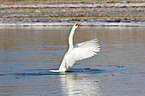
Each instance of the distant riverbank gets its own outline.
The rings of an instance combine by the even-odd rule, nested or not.
[[[57,24],[79,22],[86,22],[90,23],[99,22],[116,22],[118,23],[123,22],[127,23],[138,22],[145,22],[145,1],[141,0],[133,0],[129,1],[123,0],[119,1],[109,0],[105,1],[101,0],[95,1],[96,0],[80,1],[61,0],[54,1],[50,0],[46,1],[42,0],[33,1],[35,0],[30,0],[27,2],[25,2],[29,0],[22,0],[19,3],[18,0],[6,0],[10,2],[1,2],[0,3],[0,22],[1,24],[12,23],[41,23],[45,24],[46,23]],[[15,2],[11,2],[12,1],[17,1]]]

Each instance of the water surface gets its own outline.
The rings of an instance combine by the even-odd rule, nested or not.
[[[52,69],[57,69],[68,47],[67,42],[68,37],[71,26],[52,26],[50,27],[1,27],[0,30],[0,95],[3,96],[141,96],[145,95],[144,88],[145,90],[145,69],[145,27],[103,27],[93,26],[95,27],[87,26],[80,26],[76,31],[74,38],[74,43],[76,43],[89,40],[97,37],[101,46],[101,50],[97,56],[81,61],[77,62],[68,72],[64,73],[50,73],[49,70]]]

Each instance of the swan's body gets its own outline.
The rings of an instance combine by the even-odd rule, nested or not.
[[[61,64],[58,70],[49,70],[52,72],[64,72],[68,70],[69,68],[73,66],[75,62],[83,59],[89,58],[97,54],[98,51],[99,53],[100,49],[100,45],[96,42],[98,42],[97,39],[95,39],[87,41],[73,45],[73,36],[76,29],[80,24],[75,24],[72,29],[69,36],[69,48],[66,54],[65,54]]]

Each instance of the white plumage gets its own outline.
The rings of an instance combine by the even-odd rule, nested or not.
[[[69,48],[67,53],[65,54],[59,69],[57,70],[49,70],[52,72],[64,72],[68,70],[69,68],[73,66],[75,62],[81,60],[92,57],[93,56],[97,54],[97,52],[101,51],[100,50],[100,45],[98,43],[97,39],[94,39],[80,43],[73,45],[73,35],[75,31],[75,29],[81,24],[75,24],[72,29],[69,36]]]

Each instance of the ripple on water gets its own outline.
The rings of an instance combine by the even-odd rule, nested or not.
[[[60,73],[58,72],[49,72],[50,69],[36,69],[28,70],[24,72],[20,73],[6,73],[0,74],[0,76],[33,76],[48,75],[65,75],[67,73],[73,73],[71,72],[76,73],[82,73],[95,74],[104,72],[104,70],[98,69],[83,68],[78,68],[80,69],[70,69],[69,71]]]

